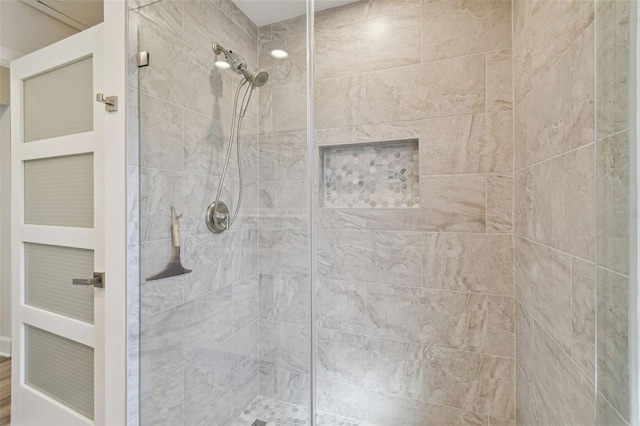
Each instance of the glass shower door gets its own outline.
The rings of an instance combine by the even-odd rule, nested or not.
[[[306,91],[306,27],[304,9],[287,21],[276,24],[259,22],[267,17],[249,17],[232,1],[189,0],[181,2],[139,0],[130,4],[130,22],[134,40],[131,51],[131,99],[138,102],[139,120],[131,126],[131,135],[139,138],[139,147],[130,153],[130,170],[139,211],[131,210],[136,224],[131,233],[130,269],[139,268],[139,278],[133,276],[130,285],[139,289],[139,306],[132,306],[131,324],[132,365],[139,357],[139,385],[131,388],[130,422],[143,425],[251,425],[258,420],[297,419],[299,424],[309,424],[310,384],[309,280],[307,184]],[[223,217],[224,209],[209,209],[221,186],[219,201],[228,206],[229,216]],[[149,65],[133,64],[137,52],[148,52]],[[210,231],[204,217],[208,214],[211,219],[217,234]],[[260,67],[269,75],[265,84],[265,74],[253,74]],[[282,3],[273,2],[273,8],[285,11]],[[243,82],[254,77],[255,88]],[[239,205],[237,219],[231,221]]]

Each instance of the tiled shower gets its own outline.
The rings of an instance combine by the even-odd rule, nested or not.
[[[130,226],[129,239],[129,422],[133,425],[196,425],[249,426],[261,419],[269,426],[306,424],[378,426],[441,425],[630,425],[629,342],[629,156],[627,74],[629,51],[629,3],[621,0],[361,0],[315,12],[312,33],[307,32],[307,15],[257,25],[231,0],[135,0],[130,3],[130,107],[140,112],[129,121]],[[210,234],[203,219],[208,204],[214,200],[231,130],[233,94],[242,77],[214,66],[213,41],[238,51],[252,67],[268,71],[268,84],[255,90],[241,131],[242,156],[232,158],[222,197],[232,210],[237,204],[239,160],[245,177],[239,219],[222,234]],[[182,260],[191,273],[161,280],[146,280],[166,266],[171,254],[171,206],[180,216]],[[308,115],[308,75],[314,75],[312,121]],[[149,66],[136,67],[135,52],[149,51]],[[288,59],[271,56],[274,49],[287,51]]]

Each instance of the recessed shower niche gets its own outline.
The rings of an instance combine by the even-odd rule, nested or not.
[[[320,157],[322,166],[323,186],[323,207],[334,208],[419,208],[419,162],[418,139],[413,140],[391,141],[320,147]]]

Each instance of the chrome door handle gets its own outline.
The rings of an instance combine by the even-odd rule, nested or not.
[[[89,279],[73,279],[72,281],[73,285],[82,285],[93,286],[97,288],[104,288],[105,282],[105,273],[94,272],[93,278]]]

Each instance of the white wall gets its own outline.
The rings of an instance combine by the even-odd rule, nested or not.
[[[9,62],[13,60],[77,33],[77,30],[17,0],[0,0],[0,65],[9,66]],[[10,180],[10,117],[10,107],[0,107],[0,264],[0,354],[8,355],[10,351],[11,327],[11,303],[10,291],[11,287],[9,250],[10,246]]]

